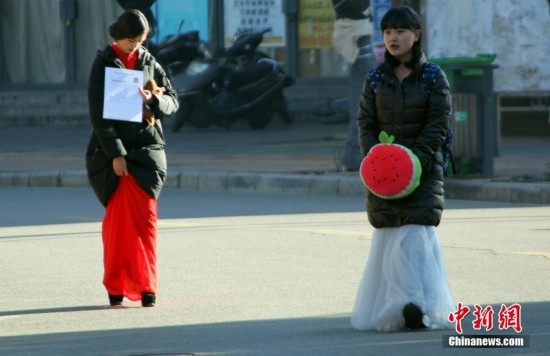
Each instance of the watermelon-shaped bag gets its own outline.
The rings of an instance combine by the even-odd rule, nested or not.
[[[379,136],[380,143],[372,147],[361,163],[360,170],[360,176],[363,183],[367,189],[377,196],[386,199],[396,199],[404,197],[412,193],[419,185],[422,172],[420,161],[417,156],[408,148],[398,144],[392,143],[395,139],[393,135],[388,136],[386,132],[382,131]]]

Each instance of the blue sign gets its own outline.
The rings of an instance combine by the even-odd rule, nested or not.
[[[184,33],[193,30],[198,30],[201,40],[208,41],[208,1],[202,0],[156,0],[152,8],[155,17],[157,21],[157,31],[155,35],[154,41],[158,43],[164,37],[170,35],[175,34],[178,27],[181,23],[180,33]]]
[[[372,43],[375,44],[379,43],[383,43],[383,34],[380,28],[380,24],[383,17],[392,6],[392,0],[371,0],[371,10],[373,18],[373,32]]]

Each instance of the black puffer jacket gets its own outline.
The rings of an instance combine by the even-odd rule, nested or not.
[[[430,96],[426,98],[420,71],[426,60],[422,55],[411,74],[400,83],[390,64],[385,63],[380,66],[381,75],[378,81],[376,95],[372,92],[368,77],[365,83],[360,104],[360,109],[357,119],[359,130],[359,140],[362,157],[366,156],[371,147],[378,143],[378,135],[382,130],[395,137],[395,143],[408,147],[418,156],[422,166],[421,185],[410,195],[401,199],[391,200],[382,199],[368,191],[366,204],[369,221],[374,228],[395,227],[410,224],[437,226],[440,221],[444,203],[443,173],[441,147],[447,131],[451,107],[451,99],[448,82],[442,70],[437,74]]]
[[[143,71],[143,82],[146,83],[149,79],[154,78],[158,85],[167,89],[162,96],[156,95],[157,101],[152,105],[157,119],[155,125],[151,126],[144,122],[129,122],[103,119],[103,108],[105,73],[105,67],[125,67],[117,57],[111,46],[107,46],[103,51],[99,51],[91,69],[88,87],[88,100],[90,117],[93,128],[86,152],[86,166],[89,180],[94,191],[101,203],[106,206],[109,198],[118,185],[118,178],[114,172],[112,164],[112,159],[118,156],[125,156],[130,173],[144,190],[154,198],[158,198],[166,177],[167,167],[165,152],[165,143],[160,120],[164,114],[168,115],[177,111],[178,103],[176,91],[172,87],[163,69],[143,46],[139,49],[137,63],[135,69]]]

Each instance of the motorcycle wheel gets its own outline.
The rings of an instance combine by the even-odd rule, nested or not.
[[[256,109],[243,115],[243,119],[247,121],[250,127],[257,130],[265,128],[271,121],[274,114],[273,106],[267,103],[263,103],[265,104]]]
[[[209,105],[204,98],[196,98],[194,102],[194,107],[190,115],[189,120],[191,124],[195,127],[200,128],[207,128],[212,122],[212,114],[210,109],[209,111]]]
[[[273,104],[277,113],[282,119],[285,124],[290,125],[293,121],[294,119],[292,115],[289,111],[287,105],[284,95],[282,91],[279,91],[274,95],[273,100]]]
[[[184,124],[184,123],[191,113],[193,109],[191,103],[186,100],[180,100],[179,103],[179,108],[174,118],[174,120],[170,129],[174,132],[178,132]]]

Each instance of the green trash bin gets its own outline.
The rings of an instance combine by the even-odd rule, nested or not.
[[[497,66],[492,64],[496,58],[496,54],[480,54],[473,57],[432,58],[430,61],[439,65],[445,73],[449,82],[453,100],[453,145],[452,149],[457,175],[462,176],[476,176],[493,177],[493,159],[497,141],[496,108],[496,100],[493,89],[493,71]]]
[[[450,85],[453,89],[454,79],[454,75],[453,68],[459,67],[463,64],[478,65],[489,65],[494,62],[496,58],[496,54],[479,54],[474,57],[459,57],[437,58],[431,58],[430,61],[438,65],[442,68],[446,75]],[[479,68],[464,68],[465,73],[462,75],[471,76],[476,76],[483,75],[483,69]]]

